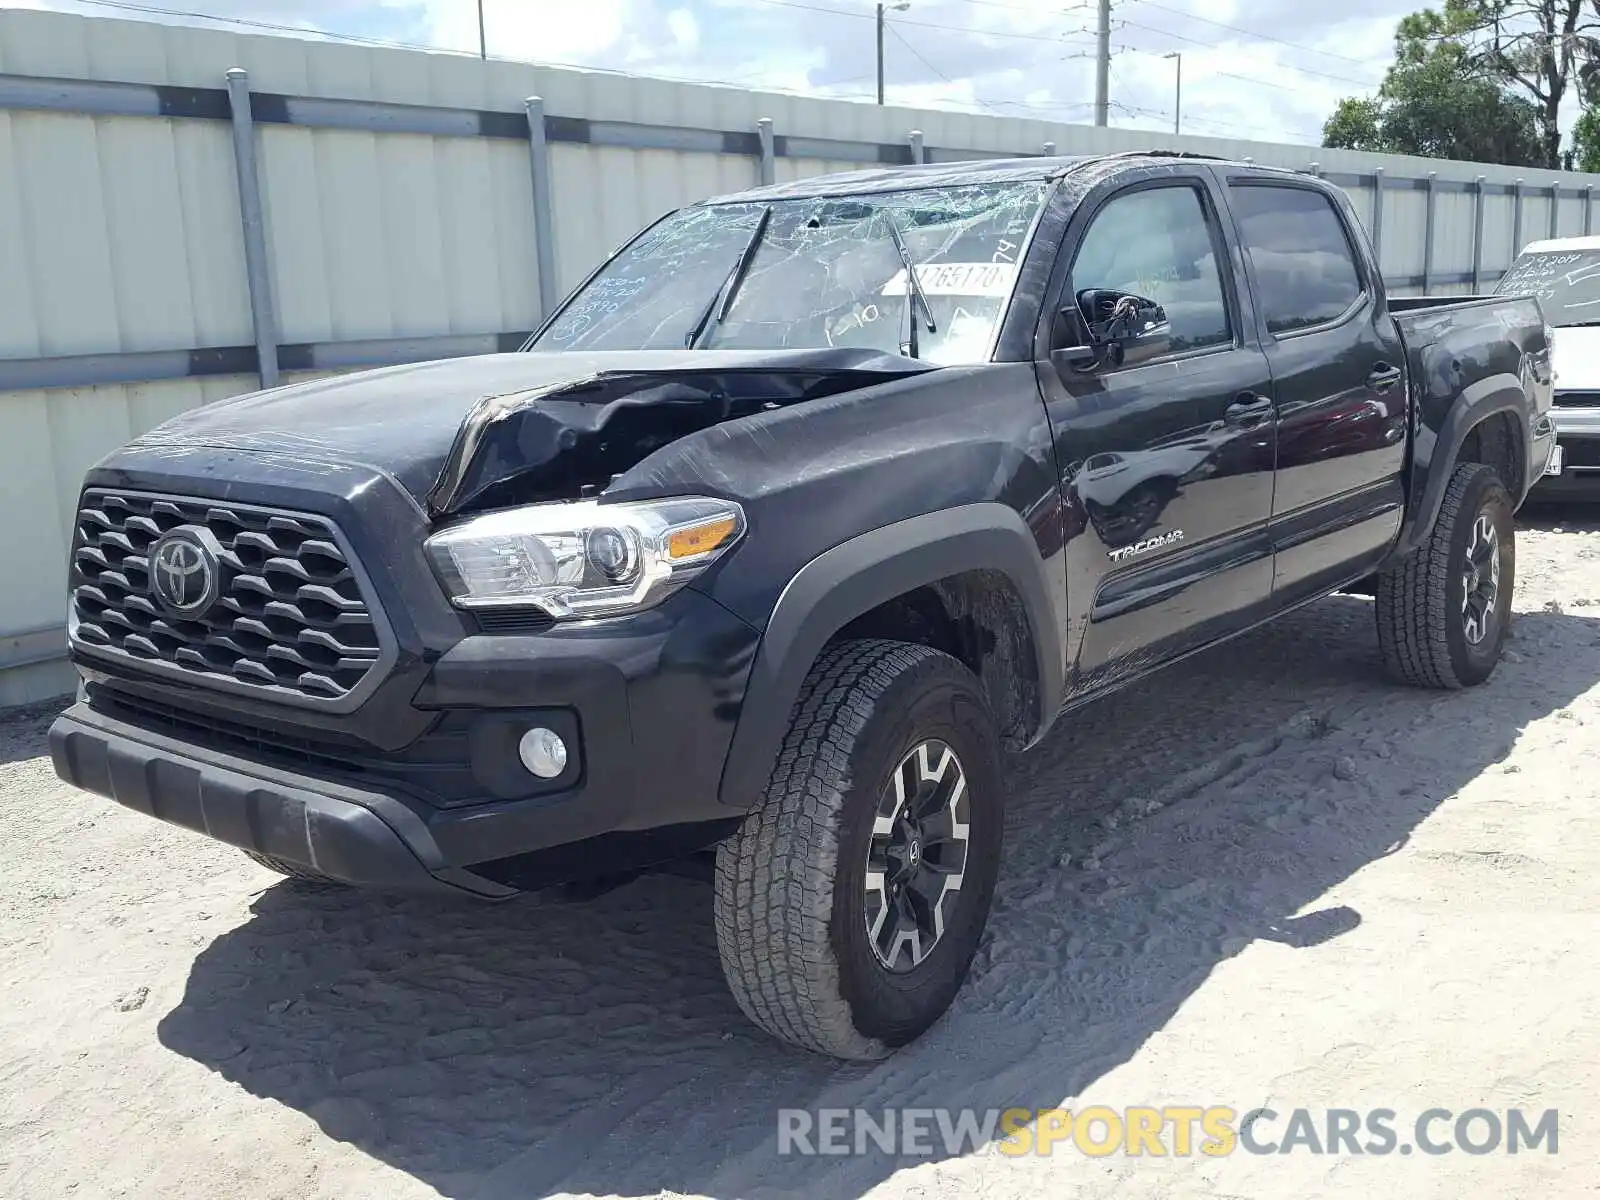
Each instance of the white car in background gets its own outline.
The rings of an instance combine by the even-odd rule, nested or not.
[[[1535,241],[1527,246],[1495,288],[1496,295],[1532,295],[1539,300],[1547,322],[1553,327],[1551,346],[1555,391],[1552,415],[1559,440],[1537,495],[1590,491],[1600,499],[1600,235]]]

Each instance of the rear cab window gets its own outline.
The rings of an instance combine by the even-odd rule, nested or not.
[[[1269,332],[1279,337],[1335,323],[1345,317],[1365,295],[1361,275],[1345,224],[1327,195],[1311,188],[1234,181],[1230,186],[1230,199],[1241,241],[1254,275],[1258,304]]]

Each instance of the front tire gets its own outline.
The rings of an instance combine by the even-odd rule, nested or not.
[[[1380,648],[1387,673],[1399,681],[1422,688],[1455,689],[1480,684],[1489,678],[1500,659],[1510,626],[1515,572],[1514,508],[1501,480],[1491,466],[1462,463],[1455,468],[1441,510],[1427,541],[1394,567],[1378,575],[1375,605]]]
[[[1003,781],[995,722],[975,676],[954,658],[925,646],[876,640],[842,642],[823,653],[803,684],[788,732],[761,800],[739,831],[717,850],[715,924],[723,969],[736,1002],[751,1020],[781,1039],[826,1055],[857,1060],[879,1059],[921,1034],[948,1008],[964,980],[984,927],[998,871],[1003,829]]]

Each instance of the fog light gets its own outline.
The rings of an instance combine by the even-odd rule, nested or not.
[[[568,760],[568,750],[563,740],[552,730],[542,727],[535,727],[523,734],[519,741],[518,748],[520,760],[529,772],[542,779],[552,779],[557,777],[565,770]]]

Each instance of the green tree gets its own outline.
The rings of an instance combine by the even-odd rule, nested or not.
[[[1471,46],[1451,35],[1452,17],[1429,10],[1404,18],[1396,33],[1396,58],[1375,98],[1346,98],[1324,126],[1324,144],[1330,147],[1534,166],[1546,163],[1537,107],[1484,74],[1473,60]]]
[[[1567,166],[1571,169],[1589,173],[1600,173],[1600,109],[1591,106],[1585,109],[1573,129],[1573,147]]]
[[[1600,55],[1600,0],[1446,0],[1439,35],[1463,46],[1465,63],[1482,77],[1505,86],[1535,105],[1543,153],[1541,165],[1556,168],[1562,166],[1560,116],[1567,99],[1577,96]]]
[[[1325,123],[1323,133],[1323,144],[1328,147],[1392,153],[1393,148],[1385,136],[1383,125],[1385,110],[1383,103],[1376,98],[1344,98]]]

